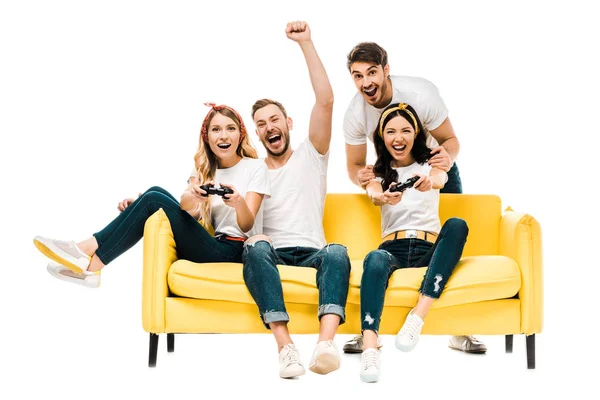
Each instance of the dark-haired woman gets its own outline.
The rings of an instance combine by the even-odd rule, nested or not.
[[[416,345],[427,314],[434,301],[440,297],[445,285],[461,257],[468,233],[468,227],[464,220],[452,217],[441,228],[438,211],[439,191],[447,181],[446,172],[428,165],[427,161],[431,156],[431,150],[427,147],[422,125],[415,110],[406,103],[395,103],[387,107],[381,115],[374,137],[377,160],[374,166],[376,178],[367,185],[367,193],[374,204],[381,207],[382,225],[382,243],[377,250],[370,252],[364,260],[361,284],[361,328],[364,339],[360,376],[363,381],[375,382],[379,379],[380,367],[380,354],[377,348],[377,336],[388,281],[394,271],[403,268],[428,267],[421,285],[417,304],[409,313],[403,326],[396,336],[396,347],[403,351],[411,351]],[[413,177],[419,177],[413,186],[403,191],[390,191],[394,186]]]

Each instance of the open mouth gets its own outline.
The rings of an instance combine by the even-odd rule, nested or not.
[[[376,95],[377,91],[377,86],[374,85],[374,86],[367,88],[363,88],[363,92],[369,97],[373,97]]]
[[[227,143],[221,143],[216,146],[219,147],[221,149],[225,150],[231,147],[231,144]]]
[[[271,145],[275,145],[281,143],[281,134],[275,134],[268,137],[267,140]]]
[[[398,152],[401,152],[405,150],[406,149],[406,145],[393,145],[392,148]]]

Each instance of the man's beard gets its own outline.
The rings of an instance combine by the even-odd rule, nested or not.
[[[384,100],[385,94],[388,89],[388,85],[391,85],[387,78],[379,85],[378,84],[378,89],[380,98],[377,103],[371,105],[374,107],[381,109],[387,107],[391,102],[391,100],[385,104]]]
[[[290,139],[289,132],[281,132],[281,139],[279,140],[285,140],[285,143],[282,149],[278,152],[274,152],[269,148],[268,143],[269,145],[268,140],[263,141],[263,144],[268,154],[273,157],[279,157],[286,153],[289,148],[290,143]]]

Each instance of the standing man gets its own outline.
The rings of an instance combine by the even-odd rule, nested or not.
[[[376,128],[383,109],[391,103],[407,103],[415,109],[424,127],[428,147],[433,149],[428,163],[431,167],[441,169],[447,173],[449,179],[440,193],[462,193],[462,185],[458,168],[455,162],[458,155],[460,146],[448,116],[448,111],[434,84],[422,78],[390,75],[387,52],[378,44],[371,42],[363,42],[355,46],[347,56],[347,65],[358,92],[351,101],[345,114],[343,127],[345,137],[348,175],[352,182],[364,189],[369,182],[375,178],[372,165],[366,165],[367,147],[367,138],[373,143],[373,133]],[[486,345],[472,336],[454,336],[450,338],[449,347],[470,353],[486,353]],[[363,337],[359,335],[344,345],[344,352],[362,352]]]
[[[247,241],[244,250],[244,280],[259,309],[260,316],[267,329],[273,332],[279,350],[279,373],[281,378],[291,378],[305,374],[298,350],[291,339],[287,326],[290,319],[285,306],[281,282],[276,264],[313,268],[317,269],[316,282],[319,292],[318,316],[320,323],[319,338],[308,368],[315,373],[326,374],[339,368],[340,358],[338,350],[333,340],[339,325],[345,322],[345,308],[349,285],[350,263],[345,246],[326,243],[322,224],[326,191],[328,159],[332,127],[333,93],[329,80],[311,39],[310,30],[306,22],[297,21],[287,24],[286,33],[288,38],[298,43],[304,55],[315,95],[315,101],[310,118],[308,137],[294,151],[290,146],[290,131],[294,124],[281,103],[268,99],[259,100],[252,106],[252,115],[258,136],[267,151],[265,162],[269,171],[272,189],[270,198],[264,201],[263,235],[254,236]]]

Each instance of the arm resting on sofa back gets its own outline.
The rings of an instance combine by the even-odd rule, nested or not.
[[[522,285],[518,295],[521,302],[521,327],[522,333],[528,334],[541,333],[543,321],[543,281],[541,229],[539,223],[530,215],[515,212],[509,208],[502,217],[500,228],[500,254],[514,259],[518,264],[521,270]]]
[[[143,240],[143,269],[142,308],[143,327],[145,331],[153,333],[163,333],[165,328],[165,301],[169,293],[167,281],[167,275],[170,267],[177,259],[177,255],[174,238],[169,221],[163,210],[160,209],[146,221]]]

